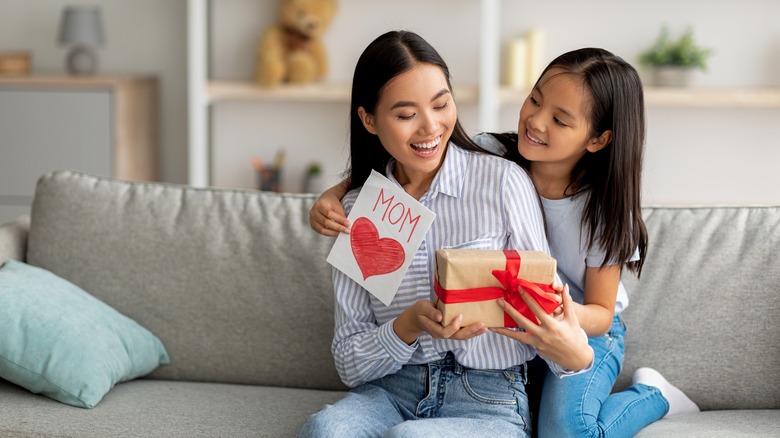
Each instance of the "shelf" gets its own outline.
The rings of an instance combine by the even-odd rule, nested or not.
[[[648,87],[645,91],[645,97],[646,105],[660,107],[705,108],[745,108],[762,109],[780,108],[780,88],[704,88],[700,89],[694,88],[668,88]]]
[[[275,88],[264,88],[249,82],[210,81],[207,86],[207,93],[208,101],[212,103],[223,101],[282,101],[305,102],[348,102],[350,92],[348,84],[313,84],[302,86],[283,86]]]
[[[645,104],[649,107],[707,108],[726,108],[737,109],[742,108],[765,109],[780,108],[780,88],[693,88],[645,87],[644,92]],[[499,91],[499,101],[505,104],[510,103],[521,103],[527,96],[529,90],[518,90],[502,87]]]
[[[780,88],[747,88],[743,89],[733,88],[667,88],[649,87],[645,89],[646,105],[655,107],[738,108],[780,108]],[[261,101],[316,102],[349,102],[350,88],[348,84],[334,84],[330,83],[314,84],[299,87],[287,86],[271,89],[260,87],[250,82],[228,81],[210,81],[207,87],[208,101],[212,103],[224,101]],[[528,90],[500,87],[498,93],[498,101],[504,104],[518,104],[524,100],[528,94]],[[476,85],[454,85],[454,92],[458,103],[472,104],[478,102],[478,90]]]
[[[283,86],[276,88],[264,88],[250,82],[228,81],[210,81],[207,86],[207,100],[211,103],[227,101],[275,101],[298,102],[349,102],[350,94],[350,84],[319,83],[302,86]],[[462,86],[454,85],[454,92],[457,97],[457,102],[470,103],[476,103],[478,94],[476,86]]]
[[[646,106],[651,107],[707,108],[729,108],[736,109],[740,108],[767,109],[780,108],[780,88],[677,88],[645,87],[644,94]],[[519,90],[502,87],[499,91],[499,101],[505,104],[522,102],[527,96],[528,90]]]
[[[36,74],[32,75],[8,76],[0,76],[0,86],[7,88],[12,87],[27,88],[32,87],[57,89],[55,88],[74,89],[92,89],[96,88],[105,89],[116,89],[123,90],[132,87],[146,87],[148,82],[157,82],[156,77],[150,74],[144,75],[132,75],[128,74],[114,75],[98,75],[88,76]]]

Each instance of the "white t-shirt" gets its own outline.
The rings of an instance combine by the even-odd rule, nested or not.
[[[544,211],[551,254],[557,261],[558,273],[564,283],[569,285],[572,299],[579,303],[583,303],[586,267],[600,267],[604,258],[604,252],[597,238],[592,248],[588,251],[588,230],[582,227],[581,219],[585,205],[586,196],[577,196],[556,200],[541,198]],[[621,281],[618,286],[615,312],[619,313],[628,306],[628,296]],[[630,261],[638,260],[638,252],[636,252]]]
[[[587,248],[588,238],[588,230],[583,228],[581,220],[586,199],[585,195],[555,200],[547,199],[541,196],[551,253],[557,261],[558,273],[563,283],[569,285],[570,292],[573,300],[579,303],[584,303],[585,273],[587,267],[600,267],[605,254],[597,240],[589,252]],[[489,134],[479,134],[474,138],[475,142],[486,150],[502,155],[505,151],[504,146]],[[618,286],[615,313],[623,311],[628,305],[628,296],[621,281]],[[638,249],[629,261],[634,261],[639,259]]]

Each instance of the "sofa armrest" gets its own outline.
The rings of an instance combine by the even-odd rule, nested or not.
[[[21,261],[25,261],[26,256],[27,240],[30,224],[30,217],[25,215],[0,225],[0,265],[11,259]]]

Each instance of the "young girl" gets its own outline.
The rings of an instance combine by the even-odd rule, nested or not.
[[[545,314],[533,300],[522,294],[541,324],[533,324],[508,305],[503,306],[525,331],[521,342],[488,330],[480,322],[461,329],[459,317],[447,327],[440,325],[442,316],[430,300],[436,248],[520,249],[547,250],[542,216],[532,182],[521,168],[506,160],[481,152],[460,127],[452,95],[448,69],[436,51],[418,35],[408,32],[388,32],[371,43],[357,61],[352,86],[349,189],[342,203],[348,212],[372,169],[381,172],[437,215],[390,306],[386,306],[339,270],[334,270],[335,310],[335,332],[332,346],[336,367],[343,381],[353,389],[341,400],[310,417],[299,436],[526,436],[531,428],[524,387],[526,362],[536,355],[535,345],[555,376],[573,375],[592,364],[593,353],[571,307],[571,298],[564,290],[562,319]],[[521,335],[510,330],[512,337]]]
[[[600,49],[582,49],[566,53],[553,60],[543,73],[521,108],[517,133],[483,134],[476,139],[484,148],[500,154],[527,169],[542,200],[552,256],[557,259],[560,278],[570,286],[576,314],[596,355],[592,370],[561,380],[548,372],[544,382],[538,418],[538,436],[632,436],[649,423],[668,415],[699,410],[695,404],[654,370],[642,367],[634,374],[634,385],[621,393],[609,394],[622,366],[624,329],[620,313],[629,302],[619,278],[623,265],[639,276],[647,246],[647,236],[640,209],[640,180],[645,127],[642,85],[636,70],[619,57]],[[348,230],[348,223],[335,205],[334,197],[344,192],[337,185],[312,208],[310,219],[314,229],[330,236]]]

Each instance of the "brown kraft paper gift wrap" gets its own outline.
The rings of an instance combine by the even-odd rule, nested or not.
[[[516,326],[512,324],[506,324],[505,314],[498,304],[497,297],[482,299],[466,302],[452,302],[447,297],[448,293],[471,289],[487,288],[504,290],[504,287],[493,274],[494,270],[505,271],[508,267],[508,254],[518,254],[520,258],[518,277],[527,281],[544,285],[551,285],[555,278],[556,270],[556,260],[542,251],[465,250],[440,249],[436,251],[436,276],[437,290],[434,296],[434,302],[443,315],[442,325],[449,325],[456,316],[462,313],[461,327],[477,322],[482,322],[489,327]]]

